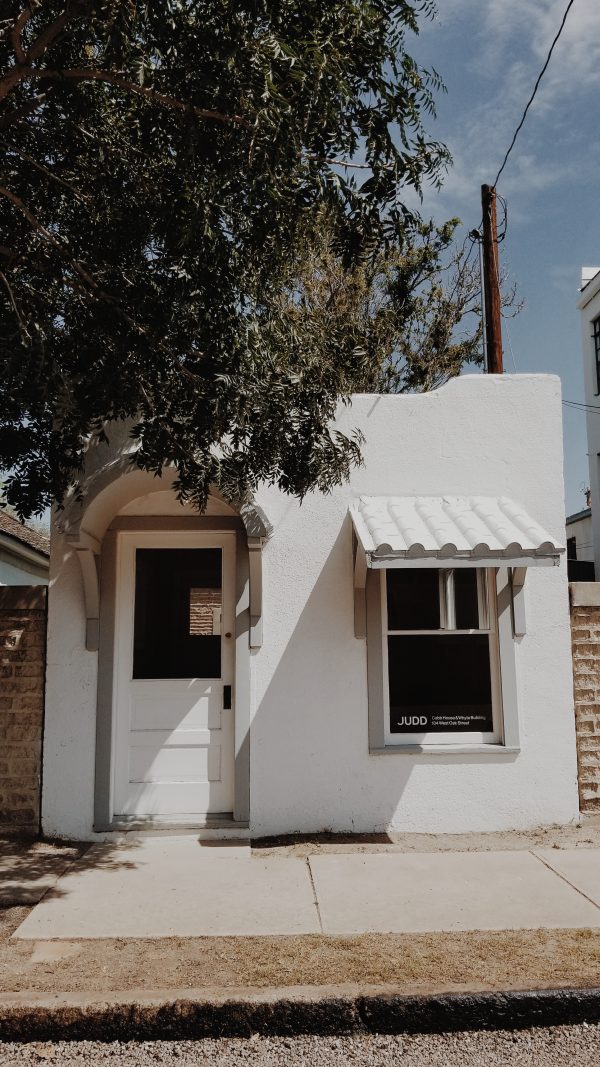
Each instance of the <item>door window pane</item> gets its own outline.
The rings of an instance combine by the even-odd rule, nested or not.
[[[424,635],[388,636],[390,728],[391,733],[452,732],[493,732],[489,638],[487,634],[461,635]]]
[[[388,630],[411,630],[422,629],[439,630],[440,624],[439,570],[435,569],[390,569],[386,571],[387,590]]]
[[[193,636],[200,635],[209,636],[221,634],[221,589],[194,588],[190,588],[189,614],[189,634]]]
[[[221,676],[222,553],[220,549],[137,549],[136,554],[136,570],[133,678],[217,678]]]
[[[456,568],[453,573],[454,585],[455,627],[460,630],[465,629],[478,629],[480,625],[479,620],[477,576],[477,570],[473,568]]]

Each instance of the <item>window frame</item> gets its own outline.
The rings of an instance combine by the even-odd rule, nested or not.
[[[592,332],[591,335],[593,347],[595,363],[596,387],[596,396],[600,396],[600,315],[591,321]]]
[[[387,670],[387,632],[384,628],[384,614],[385,574],[381,575],[387,568],[369,568],[366,578],[366,625],[369,753],[373,756],[402,755],[448,756],[461,755],[514,758],[520,751],[519,706],[516,646],[523,638],[514,636],[512,568],[505,567],[487,568],[490,611],[494,621],[496,669],[492,672],[494,729],[495,740],[484,740],[480,734],[476,740],[467,740],[468,735],[454,732],[448,741],[442,741],[439,734],[430,733],[424,741],[423,735],[393,735],[393,742],[386,738],[386,728],[389,722],[389,694]]]
[[[490,580],[489,569],[473,566],[477,576],[478,610],[480,624],[478,628],[458,629],[453,626],[455,619],[454,577],[457,568],[439,568],[440,627],[436,629],[413,629],[391,630],[388,626],[387,591],[387,569],[380,570],[382,625],[382,655],[384,710],[384,740],[386,746],[411,745],[497,744],[501,737],[501,694],[494,583]],[[485,634],[488,638],[490,670],[493,732],[471,731],[431,731],[395,733],[390,730],[388,636],[404,637],[425,635],[441,641],[449,635],[467,637],[475,634]]]

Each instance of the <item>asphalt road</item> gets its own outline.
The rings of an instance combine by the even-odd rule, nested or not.
[[[506,1031],[406,1036],[375,1035],[333,1038],[329,1037],[266,1038],[165,1042],[120,1043],[104,1044],[94,1042],[11,1044],[0,1044],[0,1067],[48,1063],[71,1065],[97,1064],[115,1067],[140,1067],[209,1065],[213,1067],[237,1067],[241,1064],[262,1067],[396,1067],[556,1067],[597,1067],[600,1063],[600,1025],[584,1025],[538,1029],[515,1032]]]

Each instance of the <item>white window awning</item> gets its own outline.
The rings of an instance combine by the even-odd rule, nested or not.
[[[359,547],[364,552],[363,565],[370,568],[467,566],[490,567],[507,566],[521,568],[533,565],[556,566],[565,549],[517,503],[508,497],[462,496],[362,496],[351,504],[350,511]]]

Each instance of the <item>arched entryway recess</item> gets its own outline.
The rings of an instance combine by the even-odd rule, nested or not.
[[[123,544],[178,545],[212,544],[220,538],[230,546],[236,562],[232,572],[232,621],[231,676],[234,711],[232,733],[232,809],[218,815],[229,814],[235,825],[247,823],[249,816],[250,653],[262,643],[262,548],[273,530],[261,509],[252,503],[236,508],[216,492],[211,493],[206,511],[201,515],[188,505],[180,504],[173,489],[176,472],[167,470],[159,477],[131,466],[131,456],[121,456],[87,476],[83,500],[70,500],[55,521],[80,560],[86,615],[86,649],[98,654],[94,826],[99,832],[117,828],[126,821],[162,825],[188,821],[184,813],[175,817],[155,812],[124,815],[118,800],[118,768],[120,757],[117,700],[119,649],[123,644],[123,630],[118,641],[120,592],[123,570]],[[232,697],[227,686],[224,708]],[[210,811],[202,821],[210,824]]]

